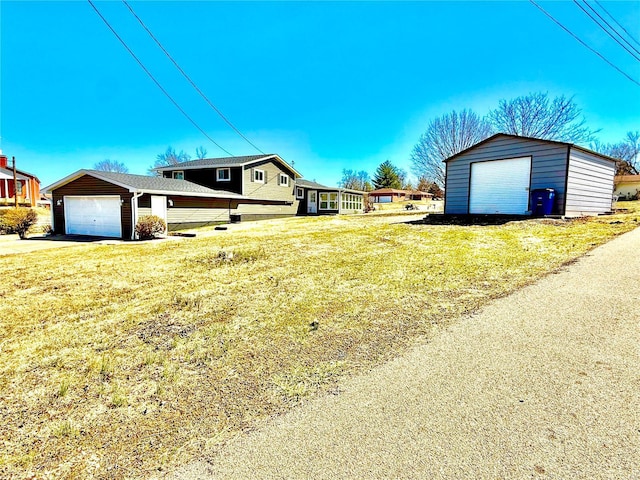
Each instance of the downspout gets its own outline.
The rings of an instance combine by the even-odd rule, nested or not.
[[[140,193],[131,192],[133,193],[131,201],[132,211],[132,221],[133,219],[132,225],[131,240],[135,240],[135,226],[138,220],[138,204],[137,199],[141,197],[145,192],[138,192]]]

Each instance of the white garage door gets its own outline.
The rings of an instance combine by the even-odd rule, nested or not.
[[[471,164],[471,175],[469,205],[469,212],[473,214],[523,214],[527,213],[529,201],[529,192],[531,165],[531,157],[519,158],[475,163]]]
[[[392,196],[377,196],[377,202],[375,203],[392,203]]]
[[[112,237],[121,237],[121,208],[119,196],[65,196],[63,201],[64,205],[66,233],[71,234]]]

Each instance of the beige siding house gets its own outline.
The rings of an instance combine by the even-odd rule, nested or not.
[[[253,201],[240,203],[229,213],[235,218],[245,220],[254,220],[293,216],[297,214],[298,204],[295,195],[295,180],[302,177],[295,169],[276,154],[200,159],[155,169],[165,178],[178,178],[216,190],[222,190],[238,194]]]
[[[640,175],[625,175],[621,176],[616,176],[614,180],[614,196],[621,200],[634,200],[640,198]]]

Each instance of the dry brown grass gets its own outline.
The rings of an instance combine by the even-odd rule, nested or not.
[[[4,478],[137,478],[152,475],[213,451],[230,436],[255,427],[258,421],[285,411],[312,394],[334,388],[341,376],[359,372],[398,354],[409,345],[428,337],[449,321],[558,268],[597,245],[638,225],[638,213],[569,222],[530,221],[478,227],[389,224],[387,220],[362,217],[307,218],[273,222],[196,239],[119,245],[83,246],[3,258],[0,267],[0,434],[0,476]]]

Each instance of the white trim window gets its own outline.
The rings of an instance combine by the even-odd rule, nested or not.
[[[343,210],[348,210],[353,211],[362,210],[362,203],[363,197],[360,195],[346,193],[342,193],[341,208]]]
[[[177,179],[184,180],[184,171],[173,171],[172,173],[172,177],[173,179]]]
[[[289,177],[288,175],[284,173],[280,173],[279,176],[279,185],[282,186],[288,187],[289,185]]]
[[[260,183],[265,183],[265,171],[260,169],[254,169],[253,172],[253,177],[252,175],[253,182]]]
[[[338,210],[338,196],[337,192],[323,192],[319,194],[319,210]]]
[[[301,187],[296,187],[296,198],[299,199],[304,199],[304,189]]]
[[[218,182],[229,182],[230,180],[230,168],[217,168],[216,170],[217,174],[216,177]]]

